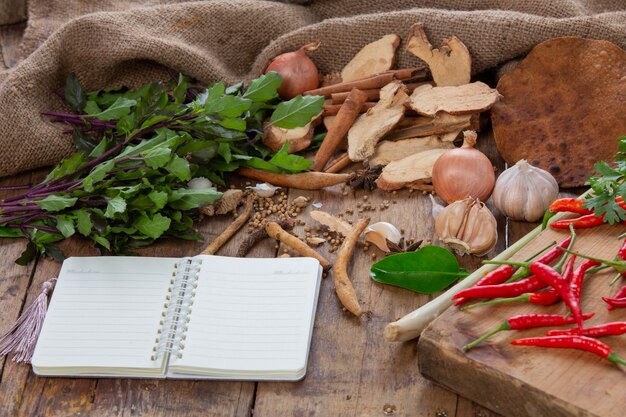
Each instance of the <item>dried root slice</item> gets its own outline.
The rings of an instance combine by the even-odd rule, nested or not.
[[[439,136],[435,135],[421,138],[413,138],[395,141],[381,141],[376,148],[374,155],[369,160],[369,166],[386,165],[391,162],[399,160],[420,152],[435,149],[454,149],[453,143],[448,141],[442,141]]]
[[[425,137],[435,135],[447,134],[469,128],[472,124],[472,114],[464,115],[453,115],[443,112],[439,112],[434,118],[426,117],[417,118],[415,125],[401,129],[397,129],[385,136],[385,140],[397,140],[418,137]]]
[[[470,82],[471,70],[471,57],[467,48],[458,38],[454,36],[449,39],[444,39],[440,48],[435,50],[426,37],[422,23],[418,23],[412,27],[409,33],[406,50],[417,56],[428,64],[434,80],[437,86],[459,86]]]
[[[352,178],[352,174],[342,174],[318,172],[307,172],[292,174],[283,174],[273,173],[252,168],[240,167],[236,172],[242,176],[250,179],[267,182],[274,185],[282,187],[309,190],[315,190],[339,184],[344,183]]]
[[[265,227],[265,229],[269,237],[273,238],[285,244],[297,252],[302,256],[307,257],[313,257],[319,261],[324,270],[328,270],[331,266],[330,262],[325,258],[307,245],[307,243],[292,235],[286,231],[276,222],[268,222]]]
[[[376,182],[379,189],[390,191],[400,189],[405,187],[423,190],[432,190],[432,186],[428,185],[431,181],[432,175],[432,169],[437,159],[449,149],[430,149],[432,150],[423,151],[390,163],[385,167]]]
[[[226,214],[237,208],[237,207],[241,202],[243,198],[243,190],[229,189],[223,193],[222,197],[216,203],[202,207],[199,210],[201,214],[208,216],[221,215]]]
[[[379,140],[396,126],[403,117],[406,109],[405,104],[408,99],[407,89],[401,82],[396,81],[387,85],[381,89],[380,100],[375,107],[371,109],[365,114],[358,118],[348,133],[348,154],[351,161],[361,161],[372,155]]]
[[[290,129],[281,128],[267,123],[264,126],[263,144],[276,152],[282,148],[286,141],[289,143],[288,148],[288,153],[294,153],[307,148],[310,144],[314,134],[314,128],[322,122],[321,112],[320,114],[312,119],[311,122],[304,126]]]
[[[329,227],[330,229],[342,234],[342,235],[347,236],[352,232],[353,228],[354,227],[347,222],[326,212],[318,210],[310,211],[310,217],[315,220],[321,224]]]
[[[478,113],[490,109],[500,97],[498,91],[481,82],[476,82],[455,87],[436,87],[426,84],[415,89],[410,98],[410,107],[418,113],[427,116],[434,116],[440,111],[446,112],[452,115],[464,115],[474,113]]]
[[[334,280],[335,290],[343,306],[357,317],[363,313],[359,303],[353,286],[347,272],[348,265],[355,246],[361,234],[367,226],[369,222],[369,218],[362,218],[355,225],[351,233],[347,235],[338,251],[334,269]]]
[[[362,48],[343,69],[341,73],[341,78],[343,82],[348,82],[390,70],[394,64],[395,58],[395,52],[400,43],[400,37],[391,33],[382,37],[382,38],[367,45]]]

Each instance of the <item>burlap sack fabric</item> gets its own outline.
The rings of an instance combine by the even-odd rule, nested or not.
[[[405,37],[410,26],[417,22],[424,22],[428,36],[436,43],[444,37],[456,35],[468,46],[473,58],[473,71],[478,72],[505,62],[526,52],[542,40],[567,35],[609,40],[626,48],[626,7],[623,0],[530,0],[526,1],[508,0],[349,0],[345,1],[315,0],[308,6],[254,0],[193,2],[146,0],[108,0],[88,2],[81,0],[30,0],[28,6],[28,22],[22,46],[23,62],[0,75],[0,176],[55,163],[72,151],[71,142],[60,126],[52,124],[40,115],[42,111],[62,108],[55,91],[62,87],[68,73],[75,72],[88,90],[123,84],[131,85],[168,77],[167,67],[206,82],[222,79],[228,82],[256,78],[271,57],[319,38],[323,45],[313,56],[322,73],[337,71],[365,44],[391,32]],[[399,67],[417,64],[417,60],[401,48],[398,58]]]

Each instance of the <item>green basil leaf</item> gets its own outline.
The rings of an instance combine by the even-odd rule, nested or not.
[[[104,216],[108,218],[114,218],[116,213],[123,213],[126,209],[126,202],[124,198],[120,197],[114,197],[116,198],[108,199],[107,206]]]
[[[66,257],[62,251],[58,247],[58,246],[50,244],[47,244],[43,245],[45,253],[56,261],[60,263],[62,263],[66,258]]]
[[[156,209],[159,210],[163,208],[166,204],[168,200],[168,196],[167,192],[153,190],[155,191],[151,191],[148,195],[148,197],[154,204]]]
[[[102,110],[95,101],[89,100],[84,107],[84,112],[89,115],[92,115],[97,114],[102,112]]]
[[[252,81],[250,83],[246,91],[243,95],[244,98],[247,98],[256,102],[264,102],[269,101],[278,97],[278,89],[282,83],[282,77],[277,73],[272,71],[267,73]]]
[[[133,223],[133,226],[140,232],[144,235],[149,237],[155,239],[161,236],[164,232],[168,230],[171,222],[171,219],[160,214],[161,213],[157,213],[151,218],[144,214],[143,214],[136,219]]]
[[[0,226],[0,236],[1,238],[12,237],[22,237],[22,234],[19,228],[12,228],[3,226]]]
[[[189,210],[213,203],[221,198],[222,193],[211,188],[205,189],[190,189],[180,188],[182,189],[173,190],[169,196],[168,205],[174,209],[183,210]]]
[[[77,228],[80,234],[84,236],[88,236],[91,233],[93,225],[89,214],[86,209],[80,209],[73,212],[75,214],[77,223]]]
[[[71,207],[77,202],[78,198],[74,197],[69,197],[51,194],[44,199],[34,203],[43,209],[50,212],[54,212],[62,210],[66,208]]]
[[[295,154],[288,154],[288,146],[289,144],[287,140],[282,148],[269,160],[269,163],[276,166],[285,171],[294,173],[295,172],[301,172],[307,170],[313,163],[313,162],[305,158]]]
[[[159,146],[142,153],[145,162],[149,167],[154,168],[159,168],[165,166],[169,161],[171,157],[171,149],[164,146]]]
[[[391,255],[372,265],[370,272],[372,279],[380,283],[396,286],[425,294],[431,294],[441,291],[459,279],[467,276],[467,272],[460,269],[456,258],[449,250],[433,245],[422,247],[419,251]]]
[[[102,236],[96,235],[95,235],[91,237],[93,238],[92,239],[98,244],[110,251],[111,248],[110,243],[108,239]]]
[[[90,117],[94,117],[99,119],[105,121],[117,120],[130,113],[130,109],[137,104],[137,100],[128,99],[124,97],[119,97],[112,105],[102,112],[90,115]]]
[[[269,122],[278,127],[289,129],[305,126],[316,116],[321,113],[324,100],[324,96],[298,96],[288,101],[280,103],[273,112]]]
[[[191,175],[189,163],[186,159],[174,155],[169,162],[165,167],[166,170],[175,176],[182,181],[187,181],[191,179]]]
[[[75,234],[75,230],[74,223],[71,216],[65,215],[60,215],[56,216],[56,227],[62,234],[65,238],[67,238]]]
[[[177,85],[173,91],[175,99],[175,104],[182,104],[185,100],[187,95],[187,91],[188,83],[186,78],[180,72]]]
[[[19,257],[15,261],[16,264],[24,266],[33,260],[34,260],[38,252],[36,245],[32,242],[28,242],[25,249]]]
[[[82,112],[86,102],[86,96],[84,91],[82,88],[78,79],[74,73],[72,73],[66,78],[65,91],[65,99],[71,107],[74,112],[78,113]]]
[[[84,153],[79,151],[64,160],[51,171],[46,178],[46,180],[57,179],[73,173],[81,166],[85,163]]]

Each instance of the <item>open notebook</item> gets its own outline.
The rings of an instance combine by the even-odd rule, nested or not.
[[[299,380],[305,375],[322,270],[317,260],[306,258],[251,259],[200,255],[192,258],[104,257],[69,257],[63,264],[32,360],[34,373],[44,376],[107,376],[208,379]]]

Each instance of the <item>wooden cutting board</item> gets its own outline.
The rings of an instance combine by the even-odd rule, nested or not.
[[[626,367],[616,365],[591,353],[576,350],[518,346],[509,344],[514,339],[544,335],[548,328],[501,332],[483,344],[466,353],[461,349],[464,345],[497,326],[513,315],[533,313],[566,314],[567,310],[562,302],[555,306],[544,307],[521,304],[513,304],[479,307],[466,311],[451,307],[428,327],[421,335],[418,345],[419,368],[422,374],[451,390],[505,416],[514,417],[559,417],[564,416],[623,417],[626,413]],[[582,308],[584,312],[596,312],[595,316],[585,323],[593,325],[614,321],[626,321],[626,309],[607,310],[600,296],[613,296],[626,282],[626,278],[609,287],[615,272],[611,269],[587,276],[583,288]],[[583,253],[612,260],[622,242],[616,237],[626,231],[624,225],[606,226],[579,231],[574,249]],[[565,231],[545,230],[511,259],[522,260],[530,256],[552,241],[561,241],[569,234]],[[626,335],[601,338],[619,355],[626,358]]]

